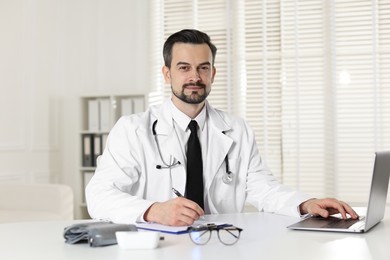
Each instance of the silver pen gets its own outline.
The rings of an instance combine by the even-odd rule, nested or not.
[[[174,194],[178,197],[183,197],[183,195],[178,191],[176,189],[172,187],[172,190]]]

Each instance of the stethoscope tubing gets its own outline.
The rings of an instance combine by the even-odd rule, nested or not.
[[[155,120],[152,125],[152,132],[157,148],[159,156],[164,166],[160,165],[157,165],[156,168],[159,169],[170,169],[176,166],[181,164],[180,161],[176,161],[176,159],[175,158],[172,164],[167,164],[164,159],[163,159],[158,140],[157,139],[157,134],[155,130],[156,125],[158,121],[159,120]],[[226,155],[224,160],[225,162],[226,167],[226,171],[222,179],[225,184],[228,184],[232,182],[233,178],[233,174],[230,170],[228,158],[228,155]],[[223,134],[226,134],[224,133],[226,132],[222,131]]]

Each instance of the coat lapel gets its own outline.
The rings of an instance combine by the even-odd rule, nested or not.
[[[209,189],[212,182],[219,169],[224,162],[226,156],[228,156],[228,153],[234,141],[223,132],[228,133],[231,129],[230,127],[223,119],[214,108],[213,108],[206,102],[207,106],[208,116],[210,117],[208,121],[209,127],[208,151],[207,158],[206,175],[205,173],[206,188]]]

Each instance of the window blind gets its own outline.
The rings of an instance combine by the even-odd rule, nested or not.
[[[235,93],[233,96],[237,105],[234,111],[247,120],[255,132],[256,136],[256,140],[261,154],[264,160],[276,176],[280,179],[282,172],[281,133],[281,83],[280,79],[281,73],[280,46],[280,21],[279,17],[280,9],[280,5],[279,0],[261,1],[250,0],[246,1],[233,1],[232,12],[236,12],[234,22],[231,29],[232,33],[232,67],[235,69],[233,74]]]
[[[207,32],[218,48],[216,63],[217,73],[209,99],[210,103],[218,108],[245,118],[254,130],[261,155],[275,175],[284,183],[319,197],[334,196],[355,204],[362,204],[366,202],[371,177],[374,151],[390,149],[390,3],[385,0],[366,1],[362,0],[269,0],[265,1],[251,0],[238,1],[230,0],[159,0],[151,1],[152,23],[151,47],[153,70],[154,91],[150,95],[150,104],[158,103],[171,94],[170,86],[165,86],[161,75],[163,42],[172,33],[185,28],[194,28]]]
[[[378,150],[390,149],[389,136],[390,132],[388,105],[390,101],[389,96],[389,85],[385,80],[389,71],[390,60],[386,56],[389,51],[389,33],[389,17],[390,5],[384,1],[350,1],[333,1],[331,7],[334,19],[331,25],[332,37],[332,47],[335,51],[332,55],[334,80],[333,85],[335,89],[335,112],[334,117],[337,134],[335,138],[337,145],[335,152],[337,158],[335,162],[337,166],[336,173],[337,192],[341,197],[351,201],[355,200],[360,201],[366,199],[364,190],[368,190],[372,171],[372,159],[366,154],[371,154]]]
[[[329,76],[327,41],[328,37],[326,27],[326,1],[318,0],[308,1],[282,1],[280,14],[282,35],[281,45],[282,53],[282,88],[283,98],[281,104],[282,108],[283,173],[283,183],[318,196],[324,196],[327,192],[333,194],[332,182],[333,174],[332,153],[331,153],[333,130],[331,126],[332,112],[326,109],[332,109],[333,105],[328,107],[327,102],[332,102],[332,92],[330,88],[331,83]]]

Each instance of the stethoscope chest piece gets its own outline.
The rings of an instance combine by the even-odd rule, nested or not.
[[[230,184],[232,182],[233,178],[233,173],[230,171],[226,172],[223,176],[222,179],[225,184]]]

